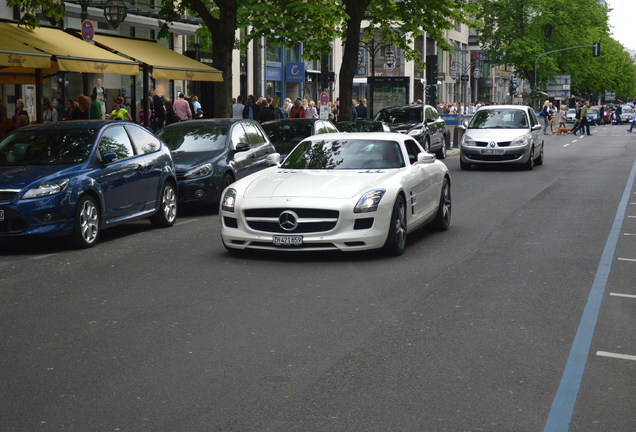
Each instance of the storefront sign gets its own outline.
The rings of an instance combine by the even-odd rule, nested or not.
[[[286,82],[294,82],[301,83],[305,81],[305,66],[303,62],[296,62],[294,63],[286,63],[285,68],[286,66]]]
[[[266,69],[266,80],[269,81],[281,81],[281,69],[282,68],[278,67],[267,66]]]

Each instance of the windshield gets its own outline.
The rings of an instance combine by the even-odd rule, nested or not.
[[[225,148],[228,129],[228,125],[219,125],[209,126],[204,126],[189,128],[182,127],[164,128],[158,132],[157,136],[164,141],[171,151],[178,152],[200,152],[221,150]]]
[[[477,111],[471,120],[468,127],[470,129],[525,129],[529,127],[526,113],[522,110],[518,109],[486,109]]]
[[[598,114],[599,113],[599,109],[597,108],[588,108],[588,115],[594,114]]]
[[[93,146],[96,130],[87,128],[75,129],[60,129],[39,128],[33,129],[16,130],[0,142],[0,166],[21,165],[76,165],[87,160]]]
[[[261,125],[274,145],[278,144],[289,143],[294,145],[313,134],[313,122],[297,121],[294,120],[289,122],[271,123]]]
[[[406,108],[402,108],[384,109],[379,112],[374,119],[376,121],[382,121],[389,124],[402,123],[421,123],[423,118],[423,110],[421,106],[420,107]]]
[[[364,139],[352,139],[340,138],[328,140],[305,141],[299,144],[283,163],[281,168],[300,169],[384,169],[399,168],[405,166],[399,143],[395,141]]]

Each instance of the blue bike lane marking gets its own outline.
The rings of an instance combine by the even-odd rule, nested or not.
[[[605,246],[588,299],[581,318],[559,386],[551,407],[549,415],[544,428],[544,432],[564,432],[568,431],[586,364],[600,309],[621,230],[636,175],[636,161],[632,169],[615,217],[613,225]]]

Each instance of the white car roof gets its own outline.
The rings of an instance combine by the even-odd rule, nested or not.
[[[340,138],[359,139],[382,140],[389,140],[393,141],[397,140],[402,141],[411,137],[408,135],[396,132],[340,132],[338,133],[329,133],[314,135],[310,138],[314,139],[318,138],[333,139]]]
[[[503,109],[512,109],[525,110],[529,108],[528,106],[522,105],[489,105],[487,106],[483,106],[478,109],[478,111],[482,110]]]

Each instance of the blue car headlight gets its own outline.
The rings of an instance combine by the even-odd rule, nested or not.
[[[364,213],[377,211],[380,202],[386,191],[385,189],[376,189],[368,192],[363,195],[359,200],[354,209],[354,213]]]
[[[29,199],[52,195],[60,193],[64,191],[67,187],[70,182],[68,178],[63,178],[65,179],[61,179],[49,182],[42,183],[31,188],[23,195],[22,199]]]
[[[208,163],[195,167],[189,170],[184,176],[186,179],[190,179],[208,176],[213,173],[213,169],[212,164]]]
[[[236,190],[232,188],[228,188],[224,193],[221,202],[221,206],[222,210],[229,212],[234,212],[235,208],[236,194]]]

